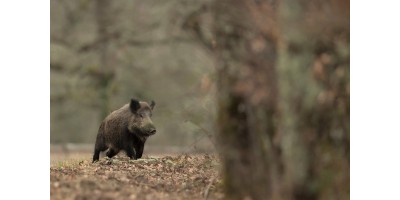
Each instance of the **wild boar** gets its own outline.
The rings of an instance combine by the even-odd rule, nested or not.
[[[131,99],[130,103],[125,105],[119,109],[114,111],[104,119],[99,128],[96,140],[93,158],[93,162],[99,161],[99,153],[108,149],[107,154],[106,152],[107,157],[111,158],[120,152],[120,150],[124,150],[129,158],[134,159],[141,158],[143,153],[144,145],[149,136],[156,134],[156,129],[151,119],[153,110],[155,105],[155,101],[151,101],[149,105],[147,102],[139,101],[135,99]]]

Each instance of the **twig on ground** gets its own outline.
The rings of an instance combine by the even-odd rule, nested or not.
[[[211,186],[215,180],[215,177],[214,177],[210,179],[210,182],[205,189],[204,194],[204,199],[207,200],[209,193],[209,189],[210,191]]]

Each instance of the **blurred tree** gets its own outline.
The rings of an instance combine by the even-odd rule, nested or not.
[[[228,199],[349,199],[349,107],[349,1],[344,0],[330,1],[300,1],[284,0],[279,2],[267,0],[251,1],[229,0],[221,0],[212,2],[210,9],[202,9],[188,20],[189,25],[202,43],[214,51],[217,59],[218,139],[223,164],[224,185]],[[212,12],[214,21],[211,27],[214,37],[207,38],[199,27],[205,12]]]
[[[112,1],[106,0],[96,0],[96,18],[98,29],[98,49],[100,56],[100,68],[99,73],[97,77],[100,84],[100,92],[101,110],[101,114],[100,118],[103,119],[109,114],[110,110],[110,87],[114,78],[115,74],[115,65],[112,61],[113,52],[111,50],[110,46],[113,33],[111,27],[113,20],[113,14],[111,11],[111,5]]]
[[[290,191],[292,197],[296,199],[349,199],[350,189],[350,57],[349,45],[350,41],[350,2],[346,0],[320,1],[316,0],[308,1],[302,0],[298,1],[282,0],[279,11],[281,32],[283,37],[279,56],[278,73],[280,89],[280,130],[282,134],[282,144],[285,160],[285,172],[286,190]]]
[[[247,197],[254,199],[267,199],[279,195],[278,187],[282,172],[281,148],[275,141],[277,136],[277,127],[275,122],[277,117],[277,99],[278,95],[276,67],[277,59],[277,34],[274,26],[275,12],[272,4],[263,4],[263,7],[255,2],[243,1],[219,1],[214,4],[215,16],[215,27],[216,51],[220,62],[217,68],[218,80],[218,137],[220,150],[224,164],[224,170],[225,186],[228,197],[240,199]],[[260,18],[265,18],[270,24],[266,27],[260,26]]]

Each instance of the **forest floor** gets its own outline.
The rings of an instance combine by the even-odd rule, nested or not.
[[[220,167],[220,162],[216,155],[210,154],[198,154],[145,156],[141,159],[137,160],[130,160],[122,153],[111,159],[103,157],[99,162],[91,163],[90,154],[76,154],[73,159],[68,159],[56,154],[51,154],[50,175],[50,199],[161,199],[220,199],[224,198],[221,187],[222,182],[219,171]]]

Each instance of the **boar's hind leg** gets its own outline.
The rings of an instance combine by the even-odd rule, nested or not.
[[[99,150],[95,150],[93,157],[92,163],[93,163],[99,160],[99,156],[100,152]]]
[[[100,150],[95,149],[95,151],[93,157],[92,163],[93,163],[99,160],[99,158]]]
[[[105,145],[103,140],[102,139],[98,137],[96,140],[95,148],[93,157],[93,161],[92,161],[93,163],[99,160],[99,155],[101,151],[104,151],[108,148]]]
[[[110,148],[107,152],[107,154],[106,152],[107,157],[111,158],[116,155],[118,154],[119,150],[113,149],[115,148]]]

